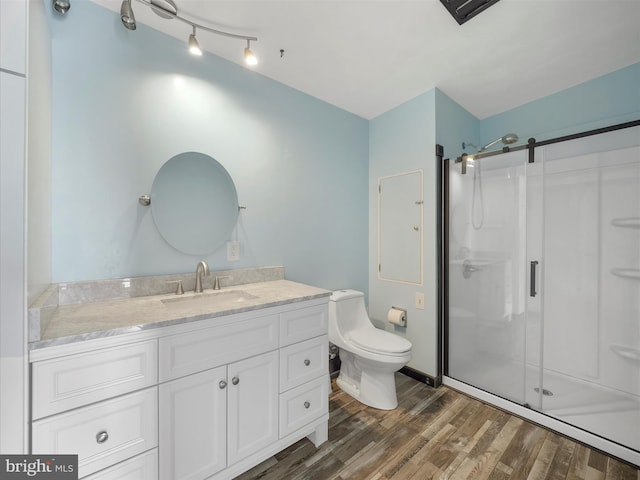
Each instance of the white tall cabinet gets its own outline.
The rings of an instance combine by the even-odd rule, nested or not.
[[[0,0],[0,451],[5,454],[26,452],[27,448],[26,369],[25,313],[26,309],[25,290],[25,174],[27,59],[27,26],[28,0]]]

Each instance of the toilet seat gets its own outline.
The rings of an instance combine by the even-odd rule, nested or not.
[[[348,336],[351,342],[358,347],[369,352],[387,355],[400,355],[408,353],[411,349],[412,345],[408,340],[398,335],[376,328],[361,328],[351,331]]]

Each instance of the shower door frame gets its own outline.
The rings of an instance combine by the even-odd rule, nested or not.
[[[623,446],[617,443],[552,417],[543,412],[501,397],[453,378],[449,377],[449,259],[449,222],[450,208],[449,171],[451,159],[444,157],[442,146],[436,145],[438,162],[439,186],[440,194],[438,198],[440,216],[438,220],[438,232],[440,245],[438,258],[440,278],[438,287],[441,305],[439,312],[440,345],[442,372],[442,383],[450,387],[530,421],[548,428],[628,462],[640,468],[640,452]],[[628,128],[640,126],[640,119],[537,142],[534,138],[530,138],[527,144],[511,148],[506,146],[501,150],[477,154],[474,158],[485,158],[528,148],[528,163],[535,163],[535,148]],[[467,153],[452,161],[465,165]]]

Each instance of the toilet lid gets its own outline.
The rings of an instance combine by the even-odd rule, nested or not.
[[[365,350],[376,353],[389,354],[399,354],[409,352],[412,346],[411,342],[401,336],[393,334],[377,328],[362,328],[351,331],[349,338],[357,346]]]

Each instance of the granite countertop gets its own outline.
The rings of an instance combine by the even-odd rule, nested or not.
[[[215,291],[208,287],[202,294],[187,290],[182,296],[174,293],[166,294],[139,296],[131,298],[117,298],[48,307],[49,318],[37,336],[29,345],[30,350],[151,329],[233,314],[320,298],[327,297],[332,293],[323,289],[282,279],[228,286]]]

